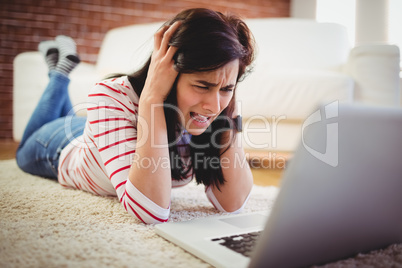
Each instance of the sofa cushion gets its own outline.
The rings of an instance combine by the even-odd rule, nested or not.
[[[295,121],[284,119],[280,117],[275,119],[259,117],[255,117],[253,118],[245,118],[243,121],[243,131],[241,134],[243,148],[254,152],[258,151],[285,152],[289,152],[294,151],[301,140],[302,126],[300,123]]]
[[[298,69],[331,70],[340,71],[347,59],[351,47],[346,28],[341,25],[333,23],[318,23],[314,20],[290,18],[273,18],[271,19],[250,19],[246,21],[254,36],[257,46],[257,64],[262,66],[269,71],[276,71],[282,69]]]
[[[353,78],[341,73],[329,71],[299,70],[289,70],[285,72],[266,72],[265,70],[257,69],[252,73],[244,81],[239,83],[238,88],[236,93],[237,99],[241,106],[241,112],[244,118],[249,118],[255,116],[262,116],[270,118],[272,116],[285,116],[285,118],[295,120],[303,120],[310,114],[313,109],[321,103],[331,102],[336,100],[343,101],[352,101],[354,84]]]
[[[330,23],[318,23],[314,20],[282,18],[270,18],[268,19],[249,19],[245,20],[255,38],[258,52],[257,59],[258,64],[263,65],[268,69],[287,69],[291,68],[308,69],[339,70],[346,61],[350,47],[346,28],[338,24]],[[99,74],[106,75],[110,73],[119,72],[127,73],[139,68],[149,56],[153,47],[153,35],[164,22],[141,24],[116,28],[109,31],[103,40],[96,67]]]
[[[153,35],[161,26],[163,22],[156,22],[158,23],[140,24],[127,26],[123,27],[115,28],[107,32],[102,44],[98,57],[96,68],[97,72],[103,77],[112,73],[129,73],[141,67],[150,56],[153,48]]]
[[[400,62],[400,51],[397,45],[393,45],[364,44],[355,47],[350,51],[349,59],[345,68],[346,72],[353,76],[356,85],[355,90],[355,100],[366,103],[378,105],[393,106],[400,106],[400,76],[399,74],[401,69]]]

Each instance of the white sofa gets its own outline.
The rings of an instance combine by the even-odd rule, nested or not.
[[[302,121],[322,102],[327,103],[335,101],[361,102],[379,105],[400,106],[399,51],[398,47],[392,45],[376,44],[351,48],[348,39],[346,29],[340,25],[328,23],[318,23],[314,21],[288,18],[268,19],[246,19],[256,39],[258,53],[253,72],[238,86],[237,97],[243,117],[243,139],[245,148],[266,151],[293,151],[300,140]],[[97,81],[108,74],[119,72],[127,73],[139,67],[151,52],[152,46],[152,35],[162,23],[135,25],[113,29],[107,33],[101,47],[96,65],[83,62],[71,74],[70,96],[78,114],[85,114],[85,102],[88,89]],[[25,126],[37,102],[47,83],[47,70],[43,57],[37,52],[25,52],[16,57],[14,63],[14,112],[13,124],[15,141],[20,141]]]

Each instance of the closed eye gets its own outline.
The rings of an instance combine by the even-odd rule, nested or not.
[[[220,89],[222,90],[220,91],[228,92],[232,92],[233,90],[233,88],[231,87],[225,87]]]
[[[196,85],[192,85],[195,87],[201,89],[206,90],[210,89],[206,86]]]

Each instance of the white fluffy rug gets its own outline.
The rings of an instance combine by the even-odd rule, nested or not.
[[[127,214],[116,198],[106,198],[75,190],[64,189],[57,182],[29,175],[19,170],[14,160],[0,161],[0,267],[164,267],[209,267],[209,265],[155,234],[153,226],[145,225]],[[180,221],[217,214],[206,198],[202,187],[192,183],[182,188],[172,190],[171,221]],[[402,245],[393,245],[385,249],[374,251],[368,254],[361,254],[353,258],[326,265],[326,267],[402,267]],[[257,211],[270,208],[277,193],[277,188],[255,186],[245,212]]]

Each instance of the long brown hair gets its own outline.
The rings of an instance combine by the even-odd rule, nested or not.
[[[229,15],[203,8],[195,8],[182,11],[162,26],[171,25],[176,21],[181,21],[181,25],[171,38],[169,45],[179,48],[174,56],[175,68],[179,73],[190,73],[216,70],[234,60],[239,59],[239,72],[237,78],[237,82],[241,81],[247,73],[254,58],[254,42],[250,31],[245,23],[238,17],[234,15]],[[180,180],[186,177],[192,169],[198,182],[207,185],[214,185],[218,187],[223,184],[224,180],[220,166],[215,167],[211,164],[218,160],[222,152],[221,146],[215,146],[211,141],[212,137],[221,144],[222,129],[229,129],[235,124],[231,118],[235,104],[235,94],[228,105],[203,134],[191,137],[190,148],[192,162],[188,170],[180,160],[179,166],[172,166],[171,173],[173,179]],[[167,126],[169,144],[173,144],[177,137],[177,130],[181,128],[177,113],[172,109],[166,107],[171,105],[177,106],[176,88],[177,78],[165,102],[165,115]],[[133,86],[138,96],[140,96],[145,83],[151,59],[150,57],[143,67],[129,76],[129,81]],[[176,144],[169,147],[171,163],[179,156]],[[202,161],[203,165],[196,165]]]

